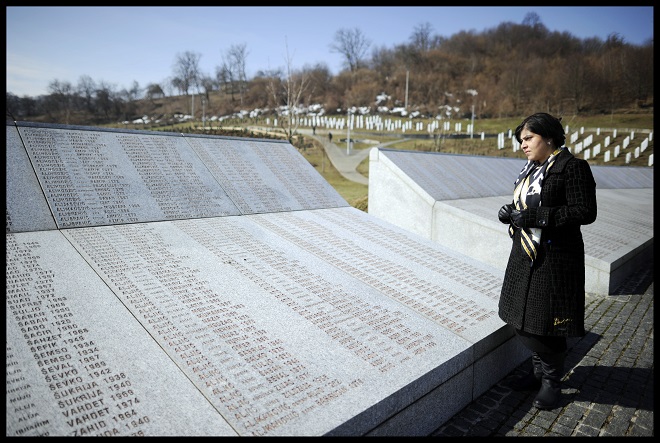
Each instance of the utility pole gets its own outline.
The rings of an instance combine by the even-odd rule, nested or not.
[[[203,112],[202,121],[202,126],[204,132],[205,130],[205,112],[206,98],[203,94],[201,99],[202,103]]]
[[[406,113],[408,110],[408,94],[409,76],[409,70],[407,70],[406,73],[406,80],[405,99],[405,107]]]
[[[350,127],[351,123],[350,116],[350,109],[348,109],[347,112],[347,156],[350,155]]]
[[[470,89],[466,91],[468,94],[472,95],[472,105],[471,109],[472,113],[471,117],[470,136],[471,140],[473,137],[474,130],[475,102],[475,98],[478,94],[478,92],[474,89]]]
[[[191,115],[192,119],[191,119],[194,123],[194,108],[195,94],[193,91],[192,95],[191,108]]]

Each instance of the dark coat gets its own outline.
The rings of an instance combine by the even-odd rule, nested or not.
[[[503,282],[499,304],[499,315],[502,320],[516,328],[532,334],[547,336],[584,336],[585,292],[585,270],[584,245],[580,226],[595,222],[597,213],[596,184],[588,162],[573,156],[568,150],[563,150],[547,172],[542,184],[540,207],[525,209],[520,226],[542,228],[541,243],[533,267],[520,242],[520,229],[516,229],[512,238],[513,242]]]

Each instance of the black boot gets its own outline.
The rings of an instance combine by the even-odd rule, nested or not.
[[[513,390],[518,391],[525,391],[539,389],[541,386],[541,380],[543,371],[540,358],[536,352],[532,352],[532,368],[527,374],[513,380],[509,383],[509,387]]]
[[[563,375],[565,352],[555,354],[545,353],[539,353],[543,373],[541,381],[541,387],[533,402],[533,406],[539,409],[552,409],[556,407],[561,397],[561,391],[560,382]]]

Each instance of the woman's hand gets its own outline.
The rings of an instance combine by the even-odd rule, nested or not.
[[[509,224],[511,221],[511,214],[514,209],[514,207],[512,204],[508,204],[501,207],[498,213],[498,218],[501,222],[505,224]]]

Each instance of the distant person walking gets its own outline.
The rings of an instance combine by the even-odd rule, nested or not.
[[[525,118],[515,131],[515,136],[528,160],[514,183],[513,202],[502,206],[498,213],[499,220],[508,225],[508,232],[513,241],[501,291],[498,313],[502,320],[513,327],[522,344],[531,351],[533,366],[528,374],[514,380],[509,386],[515,390],[539,390],[533,402],[534,407],[541,409],[554,409],[561,397],[560,381],[563,375],[567,338],[585,336],[585,256],[581,225],[593,224],[597,215],[596,184],[588,162],[573,156],[565,146],[565,134],[560,120],[546,113],[538,113]]]
[[[332,141],[333,136],[331,132],[328,132],[328,137],[330,144]]]

